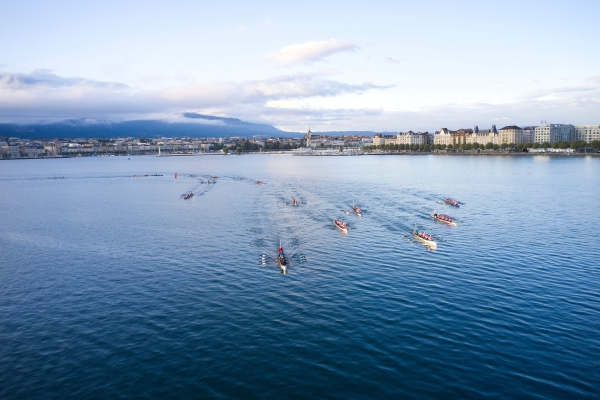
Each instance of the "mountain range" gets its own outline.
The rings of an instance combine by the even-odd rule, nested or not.
[[[73,138],[104,138],[127,137],[232,137],[250,137],[261,134],[267,137],[297,137],[303,135],[299,133],[282,131],[268,124],[259,124],[242,121],[234,118],[225,118],[192,113],[185,113],[175,122],[169,122],[158,120],[135,120],[118,122],[76,119],[50,123],[13,124],[5,123],[0,123],[0,136],[28,139]]]

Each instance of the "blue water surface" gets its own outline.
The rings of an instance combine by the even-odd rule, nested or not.
[[[105,157],[0,161],[0,398],[120,398],[143,397],[196,398],[599,398],[600,390],[600,159],[587,157],[432,156],[295,157],[284,155],[177,157]],[[274,263],[259,264],[260,255],[274,256],[280,241],[290,257],[306,256],[306,263],[292,262],[284,276]],[[410,232],[416,227],[436,237],[437,251],[414,241]],[[434,210],[453,216],[457,227],[442,225],[429,216]],[[448,195],[465,203],[459,209],[438,203]],[[332,222],[336,217],[348,223],[348,234],[337,231]],[[354,203],[364,211],[362,217],[344,213]],[[288,204],[295,195],[302,203],[297,207]],[[181,196],[191,191],[196,196],[186,201]],[[164,176],[135,177],[131,175],[160,174]]]

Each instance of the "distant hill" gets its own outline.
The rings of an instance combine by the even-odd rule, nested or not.
[[[120,122],[100,121],[92,121],[81,119],[68,120],[56,123],[14,124],[0,123],[0,137],[17,137],[25,139],[80,138],[150,137],[196,137],[200,138],[211,137],[250,137],[261,134],[267,137],[302,137],[305,133],[282,131],[270,125],[250,123],[234,118],[225,118],[192,113],[185,113],[181,116],[190,122],[168,122],[157,120],[137,120]],[[332,131],[328,132],[311,132],[316,135],[340,136],[351,135],[374,136],[377,132],[369,131]],[[397,132],[380,132],[386,135],[395,135]]]
[[[168,122],[156,120],[139,120],[120,122],[111,122],[80,120],[69,120],[56,123],[28,124],[0,124],[0,136],[13,137],[28,139],[73,138],[104,138],[127,137],[156,137],[160,136],[173,137],[229,137],[233,136],[246,137],[262,134],[266,136],[283,137],[297,137],[303,134],[292,132],[284,132],[270,125],[249,123],[233,118],[224,118],[184,112],[183,117],[190,122]]]

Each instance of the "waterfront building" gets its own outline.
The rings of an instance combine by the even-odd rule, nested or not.
[[[600,125],[582,125],[580,126],[574,126],[574,136],[573,140],[584,141],[589,143],[595,140],[600,140]]]
[[[484,129],[480,130],[477,125],[475,126],[472,134],[471,134],[469,143],[474,144],[472,143],[485,144],[490,143],[494,144],[498,144],[498,131],[495,125],[492,125],[490,129]]]
[[[21,147],[20,149],[21,157],[30,158],[38,158],[44,156],[46,151],[44,147],[36,143],[29,143],[26,145]]]
[[[459,129],[451,134],[452,138],[452,145],[454,146],[458,146],[462,144],[472,143],[471,142],[470,138],[473,133],[473,129]]]
[[[546,124],[545,126],[541,126],[535,127],[534,140],[537,143],[542,143],[547,142],[551,144],[555,142],[567,141],[570,142],[573,140],[574,132],[574,126],[570,124]]]
[[[385,144],[384,141],[385,140],[380,133],[379,133],[375,135],[372,140],[374,146],[377,146]]]
[[[535,126],[528,126],[522,128],[522,135],[523,143],[533,143],[535,139]]]
[[[430,136],[428,132],[421,132],[417,133],[410,131],[405,133],[400,132],[396,135],[395,144],[412,145],[422,145],[430,143]]]
[[[10,144],[6,141],[2,141],[1,143],[0,141],[0,159],[12,159],[21,158],[21,154],[20,151],[19,146],[14,144]]]
[[[500,129],[498,137],[498,144],[518,144],[523,143],[523,129],[517,126],[513,125],[511,126],[507,126]]]
[[[435,133],[433,140],[434,145],[444,145],[448,146],[448,145],[452,144],[452,134],[451,136],[452,131],[451,131],[446,128],[442,128],[440,131],[436,132]]]
[[[472,129],[460,129],[456,131],[449,130],[448,128],[442,128],[440,131],[436,132],[433,138],[433,144],[438,145],[447,145],[459,146],[465,144],[485,144],[489,143],[496,144],[498,143],[498,132],[494,124],[490,129],[484,129],[480,130],[477,125]]]

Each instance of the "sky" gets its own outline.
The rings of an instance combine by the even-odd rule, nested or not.
[[[94,121],[145,119],[180,121],[185,111],[271,124],[282,130],[300,132],[311,131],[436,131],[443,127],[451,129],[513,125],[539,125],[542,120],[549,123],[600,124],[600,1],[370,1],[218,1],[98,1],[24,1],[3,3],[0,19],[0,122],[21,123],[44,122],[78,118]]]

